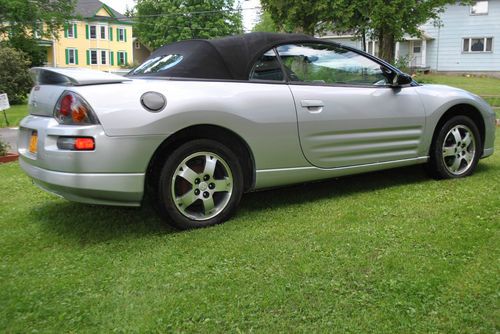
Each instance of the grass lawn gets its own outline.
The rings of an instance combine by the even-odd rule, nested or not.
[[[24,104],[22,105],[11,105],[11,108],[5,111],[10,125],[10,127],[14,127],[18,126],[20,122],[24,117],[28,115],[28,106]],[[7,126],[3,112],[0,112],[0,127],[7,127]]]
[[[475,176],[457,180],[435,181],[428,178],[419,166],[344,178],[321,183],[245,195],[238,215],[223,226],[179,233],[165,227],[148,207],[140,209],[112,208],[71,203],[45,193],[33,186],[15,163],[0,165],[0,259],[0,332],[240,332],[439,333],[497,333],[500,327],[500,154],[480,162]],[[495,146],[500,148],[500,129]]]
[[[418,74],[416,80],[420,83],[424,83],[443,84],[461,88],[482,96],[485,95],[496,95],[500,96],[500,79],[493,77],[484,77],[474,76],[466,77],[462,75],[423,74]]]

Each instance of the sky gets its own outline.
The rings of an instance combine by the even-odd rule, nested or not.
[[[259,9],[254,7],[260,7],[260,0],[236,0],[239,1],[243,10],[243,23],[245,31],[250,31],[255,24],[257,19],[258,19]],[[101,0],[102,2],[111,7],[117,11],[123,14],[127,7],[132,8],[136,5],[134,0]]]

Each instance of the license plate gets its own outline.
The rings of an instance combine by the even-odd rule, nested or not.
[[[29,145],[29,149],[30,153],[36,154],[37,152],[37,150],[38,136],[36,131],[33,131],[31,135]]]

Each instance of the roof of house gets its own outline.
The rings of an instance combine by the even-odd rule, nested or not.
[[[84,18],[92,18],[96,17],[96,13],[103,7],[116,19],[127,21],[129,19],[122,14],[98,0],[78,0],[76,4],[74,12],[75,14]]]

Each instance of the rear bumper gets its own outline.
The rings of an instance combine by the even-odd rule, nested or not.
[[[56,194],[72,201],[93,204],[109,205],[132,206],[140,206],[143,197],[145,176],[143,173],[123,174],[95,174],[71,173],[52,171],[31,165],[26,157],[21,156],[19,162],[22,169],[32,178],[34,183],[46,191]]]
[[[42,117],[29,115],[21,121],[18,142],[18,147],[20,166],[33,180],[35,184],[47,191],[54,193],[72,201],[94,204],[129,206],[137,206],[141,204],[144,192],[145,174],[150,160],[156,149],[165,138],[161,136],[124,136],[114,137],[106,135],[101,125],[85,126],[66,126],[58,124],[56,120],[50,117]],[[57,144],[58,137],[92,137],[95,141],[95,149],[91,151],[75,151],[60,149]],[[29,146],[30,138],[36,130],[38,139],[36,153],[30,152]]]
[[[484,149],[483,154],[481,158],[485,158],[490,156],[493,155],[494,151],[494,148],[493,147],[491,148]]]

